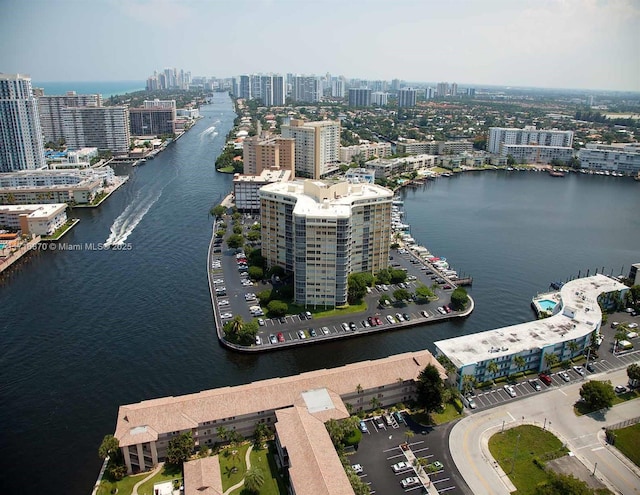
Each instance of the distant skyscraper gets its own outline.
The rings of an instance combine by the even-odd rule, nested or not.
[[[345,96],[345,81],[339,78],[337,78],[332,81],[331,90],[331,96],[333,97],[340,98],[344,98]]]
[[[241,75],[239,79],[239,87],[238,98],[247,99],[251,99],[252,95],[251,88],[251,79],[249,75]]]
[[[475,96],[476,91],[475,88],[467,88],[467,96],[474,98]]]
[[[372,92],[371,96],[371,100],[373,105],[382,106],[386,105],[388,102],[388,93],[384,92]]]
[[[307,102],[312,103],[319,102],[322,95],[321,82],[319,78],[315,76],[306,76],[294,76],[293,78],[291,95],[293,100],[297,102]]]
[[[417,90],[410,88],[404,88],[399,90],[398,97],[398,107],[415,107],[417,98]]]
[[[449,84],[446,82],[441,82],[437,84],[437,88],[436,92],[438,97],[444,97],[448,95],[449,93]]]
[[[42,134],[39,117],[37,99],[33,96],[30,77],[17,74],[0,74],[0,172],[6,172],[42,168],[46,166]]]
[[[395,91],[398,91],[400,88],[400,80],[398,79],[393,79],[391,83],[391,89]]]
[[[425,99],[433,99],[434,97],[434,88],[430,87],[426,87],[428,88],[425,88]]]
[[[349,107],[366,107],[371,106],[371,89],[365,88],[349,88]]]
[[[285,85],[285,81],[283,75],[272,75],[272,106],[283,106],[285,103],[286,92]]]
[[[451,86],[450,95],[453,96],[457,96],[458,88],[458,87],[457,83],[453,82]]]
[[[69,91],[64,95],[40,96],[38,101],[40,120],[45,142],[56,142],[64,138],[62,111],[64,107],[79,107],[90,106],[94,107],[102,105],[102,98],[100,94],[78,95],[73,91]]]

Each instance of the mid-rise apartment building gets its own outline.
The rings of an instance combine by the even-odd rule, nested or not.
[[[0,74],[0,172],[7,172],[19,170],[30,170],[44,168],[46,164],[44,157],[44,147],[40,122],[37,99],[33,95],[30,77],[18,74]]]
[[[102,105],[102,98],[100,94],[77,95],[75,91],[70,91],[63,95],[53,95],[49,96],[45,95],[38,97],[39,115],[45,142],[56,142],[65,139],[63,125],[63,109],[67,107],[98,107]]]
[[[281,125],[281,135],[285,138],[293,138],[295,142],[295,176],[318,179],[338,169],[339,163],[340,135],[340,121],[329,121],[307,122],[292,118],[289,125]]]
[[[130,141],[130,129],[129,112],[127,106],[111,106],[109,107],[66,107],[62,109],[63,121],[63,130],[66,143],[69,148],[76,149],[86,147],[96,147],[100,150],[108,150],[116,154],[125,154],[129,151]]]
[[[367,107],[371,106],[371,97],[372,93],[371,89],[365,88],[350,88],[349,90],[348,103],[350,107]]]
[[[297,304],[330,307],[339,306],[347,303],[348,275],[355,272],[376,273],[387,266],[390,237],[392,191],[374,184],[352,184],[345,182],[330,184],[320,181],[306,180],[266,185],[259,192],[261,202],[262,254],[269,266],[280,266],[294,276],[294,298]]]
[[[43,236],[52,235],[59,228],[65,224],[67,220],[66,211],[67,205],[63,203],[55,203],[52,204],[10,205],[0,205],[0,228],[11,229],[9,230],[20,231],[24,234],[30,234]]]
[[[169,109],[176,109],[176,100],[163,100],[155,99],[153,100],[143,100],[143,108],[148,109],[156,108]]]
[[[397,143],[397,153],[402,154],[414,155],[423,154],[436,154],[440,155],[445,154],[454,154],[469,153],[473,151],[473,143],[469,141],[416,141],[410,140]]]
[[[243,173],[246,175],[256,176],[261,174],[265,170],[286,170],[290,171],[291,177],[295,176],[295,139],[274,135],[264,134],[260,136],[254,136],[246,138],[243,143]]]
[[[173,107],[153,106],[138,108],[129,108],[130,134],[134,136],[151,136],[174,135],[176,130],[176,123],[177,113],[176,115],[175,101]]]
[[[371,93],[371,101],[372,105],[379,106],[383,106],[388,104],[388,98],[389,94],[385,92],[382,92],[376,91]]]
[[[532,126],[525,126],[525,129],[509,128],[490,127],[487,148],[490,153],[501,154],[501,145],[531,145],[542,146],[565,147],[572,147],[573,141],[573,131],[549,130],[539,130]]]
[[[640,173],[640,146],[636,143],[614,143],[610,145],[593,143],[588,143],[585,148],[579,150],[578,156],[581,168],[593,170],[615,171],[631,175],[635,175]]]
[[[292,171],[287,169],[277,170],[276,169],[270,170],[266,169],[255,175],[247,175],[235,174],[233,181],[234,203],[237,209],[242,212],[260,212],[260,198],[258,192],[261,187],[276,182],[285,182],[293,179]]]
[[[559,292],[559,303],[554,307],[552,316],[542,319],[478,333],[435,342],[437,355],[445,355],[457,369],[456,375],[450,377],[461,390],[468,381],[479,383],[529,370],[540,372],[550,367],[546,354],[554,355],[557,362],[567,361],[582,354],[600,330],[602,319],[601,306],[609,309],[618,296],[622,301],[629,287],[602,274],[578,279],[566,283]],[[490,364],[495,362],[496,368]]]
[[[371,160],[366,163],[367,168],[375,170],[375,177],[380,179],[387,178],[400,173],[434,167],[436,156],[427,154],[418,155],[398,158],[378,158]]]
[[[378,157],[384,157],[391,156],[392,152],[391,144],[386,142],[380,142],[376,143],[369,143],[344,147],[340,147],[340,153],[339,158],[340,162],[347,163],[351,162],[354,157],[361,156],[366,160]]]
[[[338,98],[345,98],[345,81],[339,78],[337,78],[332,80],[331,85],[331,96]]]
[[[566,163],[574,157],[574,151],[572,147],[552,146],[524,145],[502,144],[501,149],[500,156],[505,157],[512,156],[517,163],[529,163],[548,164],[555,160]]]

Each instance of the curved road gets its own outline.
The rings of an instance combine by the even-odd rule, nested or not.
[[[584,380],[561,387],[551,387],[545,392],[529,396],[525,399],[508,402],[498,407],[473,414],[460,421],[453,427],[449,440],[450,451],[455,464],[475,495],[507,495],[515,489],[506,475],[492,458],[487,447],[489,438],[503,428],[503,421],[505,429],[522,424],[534,424],[549,430],[564,442],[570,450],[591,472],[596,471],[596,476],[614,492],[626,495],[640,494],[640,470],[605,442],[603,428],[640,415],[640,398],[617,405],[603,413],[598,412],[576,418],[572,406],[579,398],[579,390]],[[600,375],[596,379],[608,379],[614,384],[627,384],[626,369]]]

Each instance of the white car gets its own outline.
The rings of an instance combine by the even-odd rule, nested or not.
[[[418,477],[408,477],[406,478],[401,480],[401,487],[406,488],[420,484],[420,481]]]
[[[438,312],[444,315],[448,314],[447,313],[443,306],[437,308]]]
[[[229,319],[233,318],[233,314],[229,312],[226,312],[221,314],[221,319]]]
[[[559,376],[565,381],[568,382],[570,381],[570,377],[567,372],[563,371],[561,372],[559,372]]]
[[[227,300],[220,300],[218,303],[219,306],[222,306],[229,305],[229,301]]]
[[[262,343],[261,338],[260,336],[256,336],[255,339],[255,344],[257,345],[261,345]]]
[[[306,339],[306,336],[304,331],[302,330],[300,330],[297,332],[300,339]]]
[[[392,315],[387,315],[386,318],[389,322],[389,323],[393,324],[397,322],[396,321]]]
[[[639,325],[637,324],[639,323],[631,322],[633,323],[629,323],[628,326],[629,329],[637,329]]]
[[[515,397],[516,396],[516,392],[512,385],[504,385],[504,389],[511,397]]]
[[[224,280],[222,279],[215,279],[214,282],[214,284],[219,284],[224,283]]]
[[[356,474],[360,474],[363,472],[363,468],[361,464],[355,464],[351,466],[354,471]]]
[[[397,473],[398,472],[403,471],[410,468],[411,467],[409,463],[402,461],[392,465],[392,470]]]
[[[429,314],[426,310],[422,310],[421,313],[422,316],[426,318],[429,318]]]
[[[573,366],[573,370],[580,375],[583,376],[585,375],[585,371],[583,367],[579,366]]]

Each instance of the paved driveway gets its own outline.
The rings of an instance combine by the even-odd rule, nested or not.
[[[640,469],[617,456],[616,451],[605,443],[602,427],[640,415],[640,399],[620,404],[605,412],[576,417],[573,412],[573,405],[578,399],[582,380],[574,380],[563,387],[550,387],[546,392],[530,393],[528,397],[512,401],[471,415],[459,422],[452,428],[449,443],[452,458],[475,495],[507,495],[514,489],[508,478],[489,454],[487,446],[489,438],[502,429],[525,423],[537,425],[548,429],[561,439],[580,461],[591,471],[615,492],[627,495],[640,493]],[[594,379],[609,379],[614,385],[627,382],[626,369],[596,374]]]

